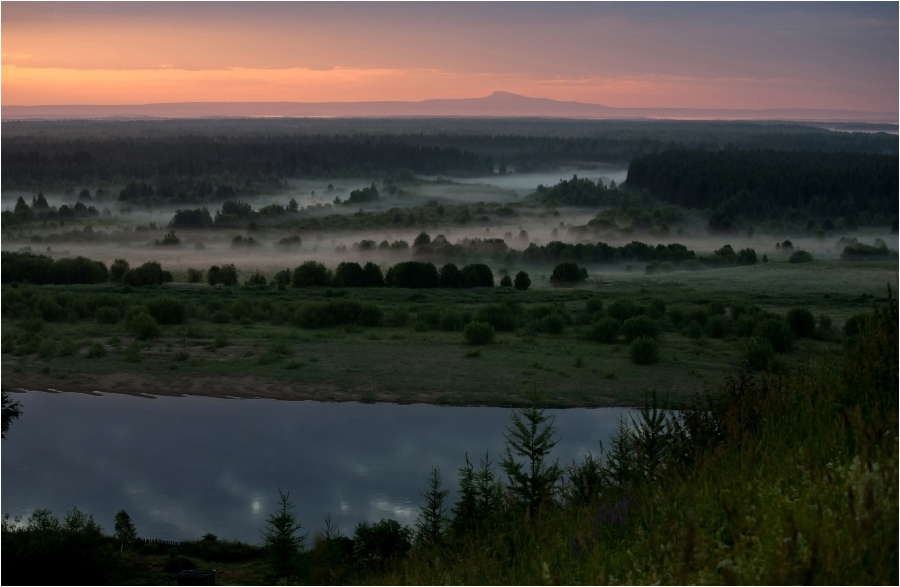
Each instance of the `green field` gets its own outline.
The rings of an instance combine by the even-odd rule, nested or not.
[[[527,291],[499,287],[471,290],[438,289],[225,287],[178,283],[130,289],[117,285],[3,287],[3,363],[4,387],[160,394],[187,394],[294,399],[418,402],[454,405],[523,405],[529,392],[544,390],[551,406],[637,405],[651,389],[668,396],[675,405],[702,389],[715,389],[745,356],[748,332],[733,318],[739,306],[757,306],[760,317],[800,308],[831,319],[831,329],[819,323],[814,337],[794,338],[789,352],[775,354],[770,367],[785,371],[825,352],[839,342],[841,327],[852,314],[868,310],[898,285],[895,263],[822,261],[801,265],[775,261],[751,266],[645,275],[617,269],[590,269],[588,283],[576,288],[551,288],[547,282],[548,270],[530,271],[535,286]],[[585,339],[589,326],[620,298],[634,301],[638,312],[648,312],[651,299],[665,303],[665,313],[654,315],[659,327],[659,362],[645,366],[634,363],[624,335],[611,345]],[[348,299],[376,304],[384,313],[380,326],[349,325],[311,329],[292,326],[292,311],[305,302]],[[514,318],[513,330],[498,331],[492,345],[467,345],[461,330],[442,330],[440,316],[451,309],[464,317],[477,317],[480,307],[501,303]],[[160,326],[159,336],[137,342],[124,317],[129,308],[162,296],[177,298],[187,310],[183,324]],[[28,306],[38,294],[51,294],[67,309],[54,320],[43,320]],[[705,326],[700,338],[689,338],[684,317],[697,314],[718,317],[718,333]],[[558,313],[566,322],[559,335],[544,332],[534,314],[542,310]],[[90,309],[99,303],[118,306],[123,317],[114,324],[98,324]],[[87,356],[96,342],[107,352],[99,358]],[[590,301],[604,304],[599,314],[586,311]]]

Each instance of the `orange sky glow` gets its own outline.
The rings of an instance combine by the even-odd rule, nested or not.
[[[251,101],[344,102],[476,97],[500,90],[531,96],[625,107],[740,108],[823,108],[896,111],[898,103],[898,4],[873,5],[665,4],[443,4],[343,3],[337,4],[153,3],[4,3],[2,7],[2,105],[82,104],[140,104],[166,102],[247,102]]]

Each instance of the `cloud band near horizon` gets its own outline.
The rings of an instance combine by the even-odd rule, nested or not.
[[[25,3],[2,6],[2,105],[284,101],[315,102],[403,101],[484,96],[498,89],[528,96],[628,107],[689,108],[806,108],[895,111],[898,103],[898,4],[707,5],[505,4],[261,4]]]

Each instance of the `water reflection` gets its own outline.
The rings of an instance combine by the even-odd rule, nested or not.
[[[113,394],[101,396],[31,392],[13,396],[23,403],[24,416],[12,426],[2,447],[2,513],[26,516],[36,508],[49,508],[58,516],[75,506],[91,514],[109,532],[115,512],[126,508],[142,536],[174,540],[195,539],[207,531],[222,537],[258,543],[265,517],[275,509],[279,489],[290,492],[300,520],[307,529],[320,529],[327,514],[349,534],[358,522],[390,517],[411,525],[431,466],[439,466],[448,485],[455,487],[457,469],[463,466],[466,452],[474,464],[488,451],[493,462],[498,462],[510,410],[499,408],[466,408],[411,405],[230,400],[193,397],[147,399]],[[623,410],[619,409],[552,410],[561,439],[554,453],[564,464],[590,450],[597,453],[599,440],[606,442]]]

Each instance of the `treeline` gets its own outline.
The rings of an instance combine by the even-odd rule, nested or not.
[[[802,125],[743,122],[657,121],[609,121],[442,119],[392,120],[276,120],[164,121],[90,121],[10,122],[5,125],[2,142],[3,189],[37,188],[53,184],[110,182],[124,184],[131,180],[160,182],[156,188],[191,195],[194,187],[178,183],[188,179],[242,187],[246,184],[270,184],[286,177],[371,177],[404,169],[423,174],[493,174],[495,162],[520,172],[552,168],[577,161],[612,161],[626,163],[636,156],[673,150],[770,149],[778,151],[806,151],[898,154],[896,140],[887,134],[841,133]]]
[[[674,150],[636,157],[629,166],[627,184],[632,189],[647,189],[653,195],[673,204],[712,211],[710,229],[726,231],[733,229],[743,219],[754,221],[777,219],[790,223],[805,222],[809,219],[819,222],[841,222],[844,226],[855,228],[865,213],[865,224],[887,226],[898,214],[898,181],[896,156],[879,154],[729,150],[717,151]]]
[[[150,182],[161,200],[205,200],[222,187],[231,189],[257,184],[277,184],[286,177],[371,177],[405,171],[426,175],[448,174],[475,175],[493,173],[494,165],[490,157],[454,147],[429,145],[427,140],[393,136],[177,136],[145,138],[129,138],[113,136],[56,140],[50,137],[4,136],[2,144],[3,189],[11,189],[77,183],[88,185],[102,183]]]

